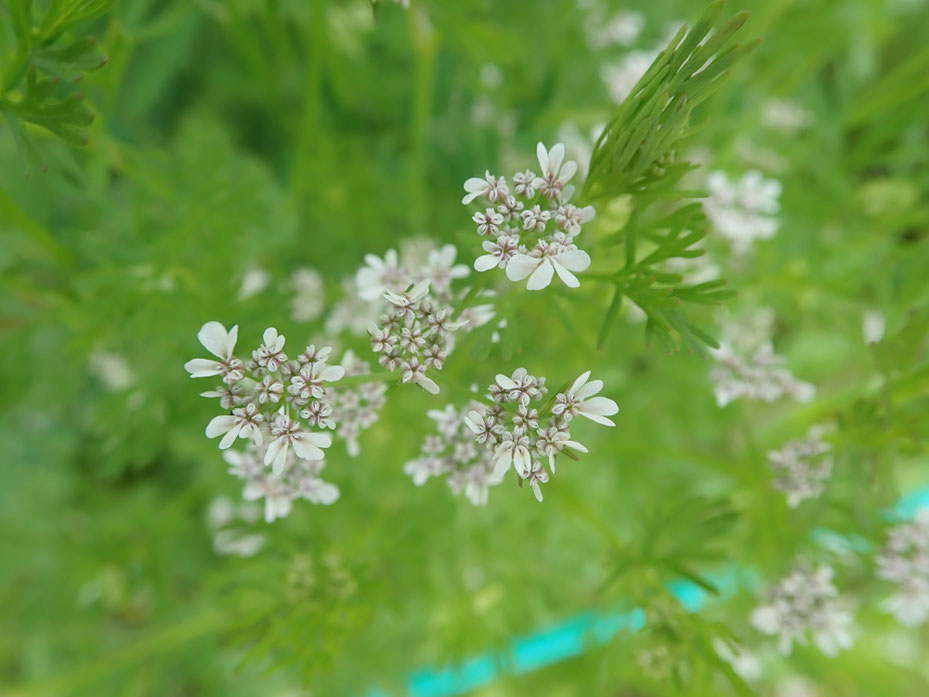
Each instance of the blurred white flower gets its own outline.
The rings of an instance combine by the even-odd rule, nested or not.
[[[325,307],[325,291],[323,278],[319,272],[312,268],[302,267],[294,271],[291,277],[291,285],[296,293],[290,302],[291,318],[294,322],[309,322],[321,316]]]
[[[813,121],[812,114],[797,103],[786,99],[772,98],[763,105],[761,118],[763,125],[770,129],[779,131],[785,135],[792,136],[809,127]]]
[[[237,296],[237,300],[244,300],[256,295],[266,288],[269,284],[271,279],[267,271],[260,268],[253,268],[246,271],[243,277]]]
[[[923,508],[912,522],[901,523],[891,528],[887,541],[875,558],[878,576],[897,585],[896,592],[884,601],[880,607],[896,617],[898,621],[907,626],[917,626],[929,620],[929,509]]]
[[[886,326],[886,321],[883,313],[877,310],[869,310],[864,313],[862,320],[862,333],[866,343],[877,343],[881,341],[884,335]]]
[[[816,426],[812,428],[805,439],[786,443],[780,450],[768,452],[767,457],[769,465],[775,474],[774,486],[785,493],[788,505],[792,508],[797,507],[803,500],[819,498],[824,489],[824,483],[831,477],[833,460],[829,453],[831,446],[823,440],[824,428]]]
[[[730,243],[735,254],[743,254],[750,250],[755,240],[772,238],[776,233],[779,225],[776,215],[780,209],[779,199],[782,187],[779,181],[765,178],[756,170],[752,170],[736,181],[731,181],[723,171],[710,172],[706,184],[709,196],[703,202],[704,209],[713,226],[714,230]]]
[[[835,656],[841,649],[850,647],[853,642],[851,632],[853,617],[845,608],[838,598],[838,592],[832,581],[835,572],[829,566],[821,565],[815,571],[799,564],[775,586],[767,591],[765,604],[756,608],[751,617],[752,624],[762,633],[776,637],[778,650],[785,655],[790,653],[794,643],[806,643],[808,635],[826,656]]]

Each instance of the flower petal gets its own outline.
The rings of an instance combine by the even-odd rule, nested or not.
[[[530,277],[527,286],[527,290],[540,290],[548,286],[551,282],[554,272],[554,267],[551,260],[544,260]]]
[[[562,143],[557,143],[548,151],[548,168],[547,172],[554,173],[558,173],[564,160],[565,148]]]
[[[506,268],[506,274],[508,279],[515,282],[524,279],[536,270],[542,261],[538,258],[523,254],[516,254],[509,261]]]
[[[344,368],[341,366],[329,366],[321,373],[320,379],[324,381],[333,382],[340,380],[344,376],[345,372]]]
[[[211,439],[228,432],[235,424],[236,420],[234,416],[228,415],[221,415],[215,417],[210,421],[205,430],[206,436]]]
[[[204,324],[198,333],[198,339],[203,346],[214,355],[220,358],[225,359],[229,357],[227,350],[229,334],[221,323],[215,321],[211,321]]]
[[[557,257],[550,259],[550,262],[561,280],[570,288],[577,288],[580,284],[577,278],[561,264],[558,261]]]
[[[191,374],[192,378],[208,377],[218,375],[222,373],[222,366],[219,362],[207,359],[193,359],[184,364],[184,369]]]
[[[478,257],[474,262],[474,267],[477,272],[484,272],[490,270],[497,266],[499,260],[492,253]]]
[[[575,395],[580,388],[586,383],[591,373],[592,372],[588,370],[577,378],[571,387],[569,391],[570,395]]]
[[[580,249],[563,252],[557,256],[558,262],[567,269],[574,272],[584,272],[590,265],[591,261],[590,257],[586,251]]]
[[[549,157],[547,150],[541,141],[537,143],[537,156],[543,176],[548,171]]]

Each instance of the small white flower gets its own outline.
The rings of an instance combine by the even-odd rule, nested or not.
[[[542,210],[539,205],[535,205],[530,209],[522,211],[520,215],[523,229],[527,231],[541,233],[545,231],[547,222],[551,217],[551,212],[547,210]]]
[[[476,212],[471,219],[477,224],[477,233],[480,235],[497,235],[499,231],[499,226],[503,224],[504,220],[504,216],[497,212],[492,208],[488,208],[483,212]]]
[[[399,265],[399,258],[396,250],[391,249],[386,252],[383,260],[373,254],[365,255],[365,266],[358,270],[355,279],[358,294],[361,299],[368,301],[373,301],[381,298],[386,290],[399,290],[408,285],[408,272]]]
[[[307,460],[322,460],[325,455],[321,449],[330,447],[332,440],[331,435],[304,431],[298,422],[280,413],[271,428],[271,433],[274,439],[268,446],[264,459],[265,464],[271,466],[274,474],[279,475],[284,472],[288,449],[292,445],[295,453],[299,458]]]
[[[430,251],[427,262],[423,270],[428,282],[428,287],[431,292],[440,294],[447,293],[451,290],[451,285],[454,280],[464,278],[470,274],[467,266],[463,264],[455,264],[457,253],[456,247],[450,243],[438,249]]]
[[[544,196],[551,199],[555,199],[559,197],[567,182],[573,177],[577,170],[577,164],[573,161],[564,161],[565,148],[562,143],[558,143],[549,150],[546,149],[543,143],[539,142],[537,146],[537,155],[542,174],[533,181],[533,186]]]
[[[270,372],[275,372],[287,361],[287,357],[283,350],[285,342],[285,337],[278,334],[276,328],[272,327],[266,329],[263,335],[263,344],[253,352],[253,358],[260,367],[264,368]]]
[[[511,432],[502,434],[500,443],[496,447],[494,453],[494,471],[496,476],[502,476],[513,465],[520,477],[524,478],[528,477],[531,470],[532,460],[529,450],[529,438],[524,435],[517,435]]]
[[[557,226],[569,235],[573,237],[577,235],[581,229],[581,225],[593,219],[595,214],[595,209],[590,205],[580,208],[571,204],[567,204],[563,206],[560,206],[555,216],[555,222]]]
[[[484,178],[471,177],[464,184],[464,189],[468,192],[461,202],[466,205],[472,202],[476,198],[481,196],[494,203],[503,199],[509,192],[506,182],[505,177],[496,177],[486,170]]]
[[[244,376],[242,361],[234,357],[233,353],[237,339],[238,325],[227,331],[221,323],[214,321],[205,323],[198,333],[198,339],[205,349],[221,360],[217,361],[206,359],[194,359],[185,363],[184,368],[190,373],[192,378],[208,377],[218,375],[223,376],[223,381],[230,384],[241,380]]]
[[[593,396],[601,391],[603,384],[602,380],[587,381],[592,371],[587,371],[579,376],[567,393],[558,393],[552,412],[569,419],[576,415],[580,415],[602,425],[615,426],[614,422],[606,417],[616,414],[619,406],[610,398]]]
[[[248,438],[258,447],[262,444],[261,424],[264,420],[263,415],[259,412],[255,403],[251,403],[243,407],[233,409],[232,415],[222,415],[214,417],[206,427],[206,436],[211,439],[220,435],[225,434],[219,445],[220,449],[225,449],[230,447],[237,437]]]
[[[525,170],[514,175],[513,179],[515,184],[515,193],[528,199],[532,199],[536,193],[533,183],[538,175],[530,170]]]
[[[495,242],[485,241],[482,244],[483,249],[488,253],[477,258],[474,263],[475,270],[482,272],[490,270],[496,267],[505,268],[510,260],[517,253],[519,246],[519,237],[515,235],[505,235],[497,238]]]
[[[589,256],[585,251],[560,245],[549,245],[541,240],[530,254],[515,254],[506,265],[507,278],[515,282],[529,277],[527,290],[541,290],[549,285],[555,272],[568,287],[575,288],[581,284],[572,272],[584,272],[590,265],[591,261]]]
[[[409,290],[401,294],[388,289],[384,292],[384,296],[390,303],[398,308],[409,308],[415,305],[425,298],[428,294],[430,281],[427,279],[414,284]]]
[[[549,482],[549,474],[538,461],[534,461],[525,477],[529,480],[530,485],[537,500],[540,504],[543,500],[543,496],[541,491],[540,484]]]

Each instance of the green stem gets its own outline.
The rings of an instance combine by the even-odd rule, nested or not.
[[[470,303],[478,294],[482,290],[487,286],[490,280],[490,273],[483,273],[478,276],[477,280],[473,283],[464,297],[458,302],[457,310],[454,314],[454,318],[458,319],[466,308],[470,306]]]

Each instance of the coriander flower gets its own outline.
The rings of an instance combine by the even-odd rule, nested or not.
[[[507,278],[515,282],[529,277],[527,290],[541,290],[549,285],[555,272],[568,287],[575,288],[581,284],[571,271],[582,272],[590,266],[591,261],[588,254],[572,245],[550,244],[541,239],[534,249],[528,254],[515,254],[506,265]]]
[[[501,235],[494,241],[483,241],[482,246],[487,253],[475,259],[474,266],[475,270],[481,272],[488,271],[496,267],[505,269],[509,261],[517,254],[519,247],[519,235]]]
[[[612,399],[594,396],[602,390],[603,384],[602,380],[587,381],[592,371],[587,371],[576,379],[571,388],[565,393],[557,394],[555,403],[552,409],[552,414],[563,415],[568,422],[576,415],[580,415],[602,425],[615,426],[615,422],[605,417],[615,415],[618,411],[618,405]]]
[[[393,249],[388,249],[383,260],[373,254],[368,254],[364,257],[366,265],[358,270],[355,278],[358,294],[363,300],[372,301],[381,298],[386,290],[398,290],[407,285],[409,274],[400,264],[397,252]]]
[[[549,150],[545,149],[544,143],[540,142],[537,145],[537,155],[542,174],[532,182],[532,186],[548,199],[558,199],[567,182],[573,177],[577,170],[577,164],[573,161],[564,161],[565,149],[563,143],[558,143]]]
[[[794,642],[806,643],[808,633],[820,650],[827,656],[834,656],[843,648],[849,648],[853,643],[851,632],[853,618],[838,599],[838,591],[832,582],[834,573],[831,567],[821,566],[814,571],[799,565],[774,587],[768,590],[766,603],[756,608],[751,617],[752,624],[762,633],[777,636],[778,651],[785,655],[790,653]]]
[[[212,321],[204,324],[198,333],[198,339],[205,349],[221,360],[199,359],[193,359],[184,364],[184,368],[190,373],[192,378],[209,377],[221,374],[224,383],[231,384],[242,379],[244,375],[242,361],[233,355],[238,335],[238,325],[227,331],[221,323]]]
[[[214,417],[207,426],[205,431],[208,438],[214,438],[220,435],[225,434],[219,445],[220,449],[229,448],[237,438],[249,438],[257,446],[262,445],[262,434],[260,428],[264,418],[253,401],[243,407],[232,409],[232,415],[222,415]]]
[[[284,335],[279,335],[274,326],[266,329],[263,335],[263,344],[253,352],[252,356],[257,365],[265,369],[270,372],[276,372],[280,366],[287,362],[287,357],[283,350],[285,339]]]
[[[469,178],[464,184],[464,189],[468,192],[462,200],[462,204],[466,205],[470,203],[476,198],[480,196],[494,203],[505,198],[509,191],[505,178],[493,175],[487,170],[483,179],[475,177]]]
[[[298,457],[305,460],[321,460],[325,457],[321,448],[330,448],[332,441],[331,435],[324,433],[317,433],[304,431],[299,422],[289,417],[283,413],[279,413],[271,428],[271,434],[274,438],[268,446],[264,459],[265,464],[271,466],[274,474],[278,475],[283,472],[286,462],[289,447],[293,445],[293,450]]]

